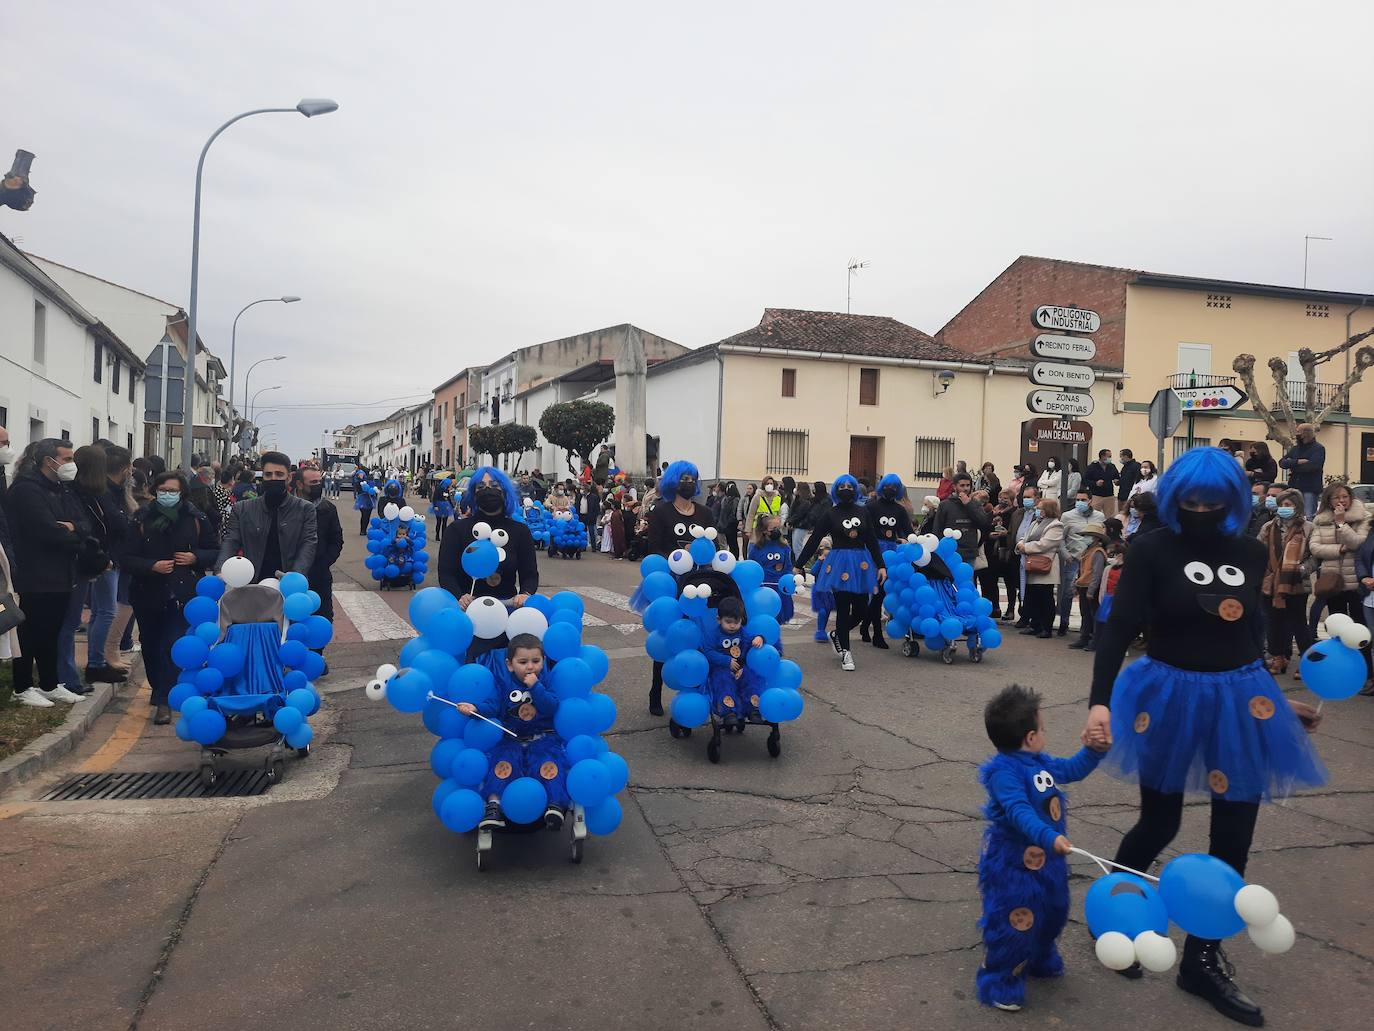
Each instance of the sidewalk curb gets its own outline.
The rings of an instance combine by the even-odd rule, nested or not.
[[[66,720],[59,728],[41,736],[14,755],[0,762],[0,791],[8,790],[48,769],[72,751],[85,736],[94,722],[105,710],[116,695],[122,684],[96,683],[91,692],[79,702],[72,705]]]

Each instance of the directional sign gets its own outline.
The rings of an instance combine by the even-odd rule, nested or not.
[[[1248,399],[1248,395],[1232,386],[1222,386],[1182,388],[1174,388],[1173,392],[1178,398],[1183,415],[1212,414],[1233,410],[1244,404]]]
[[[1092,425],[1086,422],[1046,418],[1030,420],[1025,424],[1029,440],[1039,443],[1086,445],[1092,438]]]
[[[1029,370],[1029,380],[1038,385],[1078,390],[1087,390],[1092,387],[1095,377],[1092,370],[1081,366],[1057,364],[1046,362],[1037,362]]]
[[[1040,334],[1031,341],[1031,351],[1035,356],[1060,361],[1071,361],[1084,362],[1092,360],[1096,354],[1095,342],[1090,338],[1065,336],[1052,334]]]
[[[1033,390],[1027,396],[1027,409],[1038,414],[1048,415],[1085,418],[1091,415],[1094,409],[1094,403],[1091,395],[1087,393],[1049,389]]]
[[[1056,305],[1041,305],[1036,308],[1032,316],[1032,323],[1041,329],[1075,332],[1091,333],[1099,330],[1101,325],[1100,316],[1094,311]]]

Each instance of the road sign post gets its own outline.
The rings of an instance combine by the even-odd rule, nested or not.
[[[1086,423],[1071,423],[1070,420],[1086,418],[1094,412],[1094,402],[1090,392],[1095,379],[1093,369],[1074,364],[1090,362],[1096,356],[1096,347],[1092,337],[1073,335],[1098,331],[1101,324],[1100,315],[1090,310],[1058,305],[1038,305],[1031,314],[1031,322],[1038,329],[1052,331],[1038,334],[1030,343],[1031,354],[1040,359],[1027,370],[1028,379],[1041,389],[1031,390],[1027,396],[1027,408],[1033,413],[1055,417],[1053,421],[1056,425],[1083,427],[1088,432],[1060,438],[1069,443],[1072,459],[1079,457],[1080,435],[1085,441],[1092,428]],[[1061,504],[1070,505],[1073,499],[1067,497],[1069,470],[1068,463],[1062,463],[1060,494]],[[1036,420],[1033,425],[1052,420]]]
[[[1182,418],[1182,409],[1177,394],[1168,387],[1158,391],[1152,400],[1149,411],[1149,426],[1153,435],[1157,437],[1157,469],[1164,469],[1164,441],[1175,432]]]

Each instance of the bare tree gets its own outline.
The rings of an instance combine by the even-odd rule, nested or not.
[[[1269,428],[1269,436],[1287,449],[1295,444],[1297,425],[1310,422],[1317,429],[1336,411],[1347,405],[1351,389],[1374,364],[1374,346],[1364,345],[1355,350],[1351,372],[1325,407],[1318,410],[1317,367],[1345,353],[1374,334],[1374,328],[1351,336],[1341,344],[1328,350],[1316,352],[1309,348],[1298,350],[1298,361],[1303,374],[1304,390],[1300,405],[1296,409],[1289,391],[1289,366],[1283,358],[1271,357],[1267,363],[1276,387],[1275,406],[1272,410],[1261,398],[1255,379],[1256,357],[1250,354],[1241,354],[1233,362],[1232,367],[1239,377],[1253,407]]]

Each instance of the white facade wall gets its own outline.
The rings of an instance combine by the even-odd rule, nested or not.
[[[491,399],[513,396],[518,382],[518,365],[515,357],[508,357],[486,368],[481,374],[481,385],[477,400],[481,404],[481,408],[477,425],[486,426],[494,424],[491,413]],[[508,403],[502,402],[499,408],[499,422],[515,421],[509,411]]]
[[[659,438],[659,463],[688,460],[696,464],[703,481],[719,478],[721,363],[713,356],[701,361],[676,365],[658,373],[653,367],[648,371],[646,388],[647,434]],[[614,387],[612,383],[604,400],[614,404]]]

